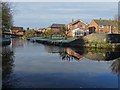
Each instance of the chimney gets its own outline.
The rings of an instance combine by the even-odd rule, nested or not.
[[[75,19],[72,19],[72,23],[74,20]]]

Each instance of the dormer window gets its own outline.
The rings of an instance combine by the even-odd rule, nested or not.
[[[101,28],[103,28],[103,25],[98,26]]]
[[[81,24],[80,27],[80,28],[84,28],[85,26]]]

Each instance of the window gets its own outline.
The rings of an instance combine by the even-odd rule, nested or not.
[[[106,25],[106,28],[108,28],[108,25]]]
[[[103,28],[103,25],[100,25],[100,28]]]
[[[80,27],[80,28],[84,28],[85,26],[81,24]]]
[[[79,35],[77,34],[79,33],[75,32],[75,36]]]
[[[77,28],[77,24],[73,25],[76,27],[74,28]]]
[[[75,36],[83,36],[84,34],[84,32],[82,31],[75,31]]]

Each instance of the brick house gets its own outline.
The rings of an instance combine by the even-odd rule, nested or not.
[[[117,25],[118,25],[117,21],[111,20],[107,20],[97,19],[93,19],[89,25],[88,27],[89,29],[89,33],[117,33],[118,29],[117,31]]]
[[[11,30],[11,34],[18,35],[24,35],[25,34],[25,30],[23,30],[23,27],[12,27]]]
[[[76,20],[72,19],[72,22],[69,23],[67,27],[68,29],[69,30],[67,35],[71,37],[74,37],[84,35],[87,30],[87,28],[88,24],[85,22],[84,22],[81,20],[80,19]]]
[[[52,24],[49,28],[53,30],[53,33],[57,35],[57,34],[61,34],[65,29],[65,24]]]

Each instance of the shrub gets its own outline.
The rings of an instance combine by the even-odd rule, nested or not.
[[[93,42],[88,42],[89,46],[100,48],[112,48],[112,44],[106,42],[102,42],[92,41]]]

